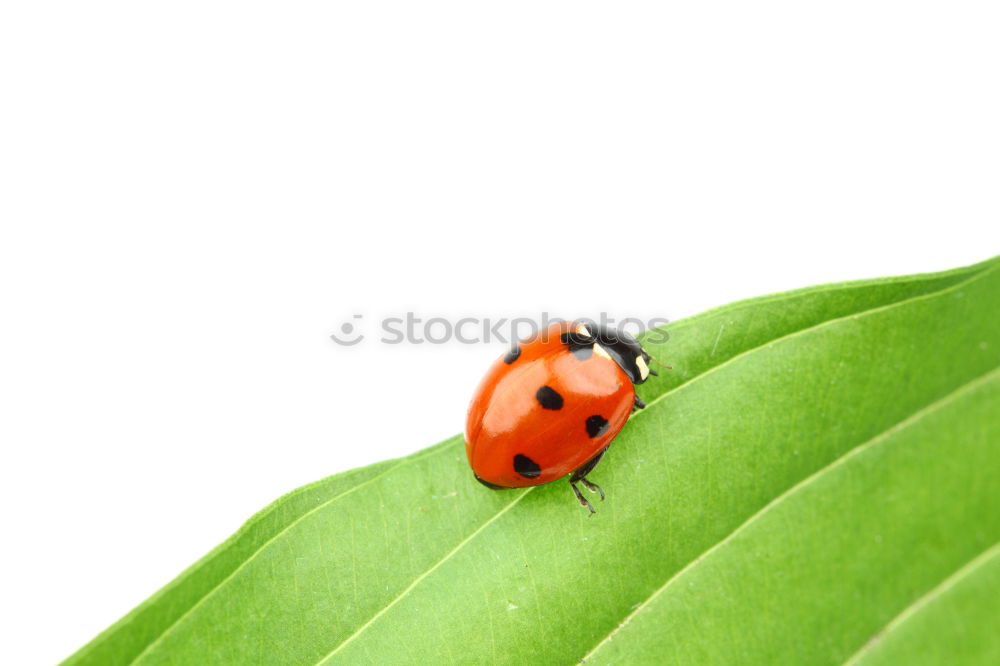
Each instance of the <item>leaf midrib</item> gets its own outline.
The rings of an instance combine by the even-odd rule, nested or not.
[[[317,662],[316,666],[319,666],[334,655],[351,642],[386,612],[394,606],[422,581],[479,534],[503,515],[527,495],[532,488],[527,488],[508,504],[484,522],[480,526],[454,547],[437,562],[420,575],[387,605],[381,609],[367,621]]]
[[[639,418],[669,395],[759,350],[774,344],[847,319],[871,315],[881,311],[936,297],[959,288],[1000,269],[1000,265],[989,267],[987,262],[983,262],[984,269],[973,272],[965,279],[938,289],[871,308],[867,308],[829,319],[776,337],[732,356],[692,377],[651,400],[644,409],[634,414],[631,418]],[[231,572],[208,591],[181,615],[174,620],[153,640],[129,662],[134,666],[149,654],[178,626],[249,564],[270,544],[309,516],[333,504],[341,498],[390,474],[408,464],[448,450],[448,446],[439,446],[420,454],[404,458],[391,468],[319,504],[295,519],[262,544]],[[465,538],[447,555],[418,577],[404,591],[409,592],[434,569],[452,556],[485,526],[490,523],[530,492],[533,488],[527,490],[502,508],[482,526]],[[385,606],[361,626],[367,628],[389,608]],[[850,281],[827,286],[829,290],[847,286]],[[332,655],[346,643],[346,639],[334,647],[327,656]],[[928,280],[948,273],[940,274],[927,274]],[[360,631],[356,630],[349,638],[353,640]],[[752,299],[742,303],[747,306],[757,299]],[[401,594],[392,604],[396,603],[406,595]],[[326,655],[316,666],[326,660]],[[905,280],[906,276],[894,279]],[[776,294],[774,299],[783,295]],[[975,266],[965,268],[973,270]]]
[[[826,475],[899,432],[914,425],[928,415],[944,407],[964,394],[1000,376],[999,366],[963,383],[948,393],[932,401],[893,424],[874,436],[850,449],[781,493],[755,512],[730,533],[707,549],[682,568],[669,576],[665,582],[645,599],[593,648],[580,659],[578,663],[585,663],[605,645],[674,583],[717,550],[724,546],[780,505]]]
[[[440,447],[420,454],[404,458],[387,470],[328,499],[302,514],[263,543],[231,572],[210,589],[189,608],[179,616],[139,653],[131,660],[130,664],[137,664],[171,633],[184,619],[196,610],[248,565],[269,545],[295,526],[317,511],[334,504],[339,500],[359,489],[375,481],[392,473],[408,463],[424,459],[447,450],[447,447]]]

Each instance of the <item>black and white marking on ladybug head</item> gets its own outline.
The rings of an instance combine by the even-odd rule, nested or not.
[[[590,349],[596,354],[615,361],[634,384],[640,384],[646,381],[651,373],[647,364],[650,357],[635,338],[626,332],[591,322],[586,324],[579,323],[574,332],[562,334],[562,341],[570,346],[570,351],[580,358],[579,353],[573,349],[586,348]]]
[[[564,333],[560,335],[560,341],[567,346],[570,352],[578,359],[582,361],[590,358],[593,354],[596,341],[590,334],[588,329],[581,325],[577,330]]]

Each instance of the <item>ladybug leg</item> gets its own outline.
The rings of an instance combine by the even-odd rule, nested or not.
[[[597,513],[592,505],[582,494],[574,482],[571,479],[570,484],[580,504],[589,510],[591,514]]]
[[[583,496],[576,485],[578,482],[583,484],[588,491],[599,493],[602,501],[605,497],[604,491],[598,485],[591,482],[585,478],[594,468],[601,459],[607,450],[607,446],[605,448],[588,461],[571,475],[569,481],[577,498],[581,505],[589,509],[591,513],[596,513],[590,502]]]
[[[634,396],[633,412],[646,407],[646,403],[641,399],[640,399],[638,395]]]
[[[605,498],[605,494],[602,488],[598,485],[591,482],[585,478],[581,478],[580,481],[585,487],[589,491],[592,493],[599,493],[602,502]]]

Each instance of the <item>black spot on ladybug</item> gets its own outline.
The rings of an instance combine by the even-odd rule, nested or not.
[[[516,454],[513,460],[514,470],[520,475],[526,478],[537,478],[541,473],[541,468],[537,463],[526,456],[522,454]]]
[[[586,419],[586,430],[590,438],[595,438],[601,436],[608,430],[608,420],[600,415],[592,415]]]
[[[536,393],[536,399],[544,409],[555,410],[560,410],[563,406],[563,399],[561,395],[549,386],[542,386]]]
[[[520,356],[521,350],[520,346],[516,345],[505,355],[503,360],[505,364],[511,364],[515,362]]]

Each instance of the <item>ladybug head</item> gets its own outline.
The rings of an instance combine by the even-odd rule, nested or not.
[[[564,341],[572,346],[587,347],[598,345],[616,362],[634,384],[641,384],[647,380],[651,373],[648,364],[650,357],[637,340],[627,332],[592,322],[578,322],[575,331],[563,335]]]

